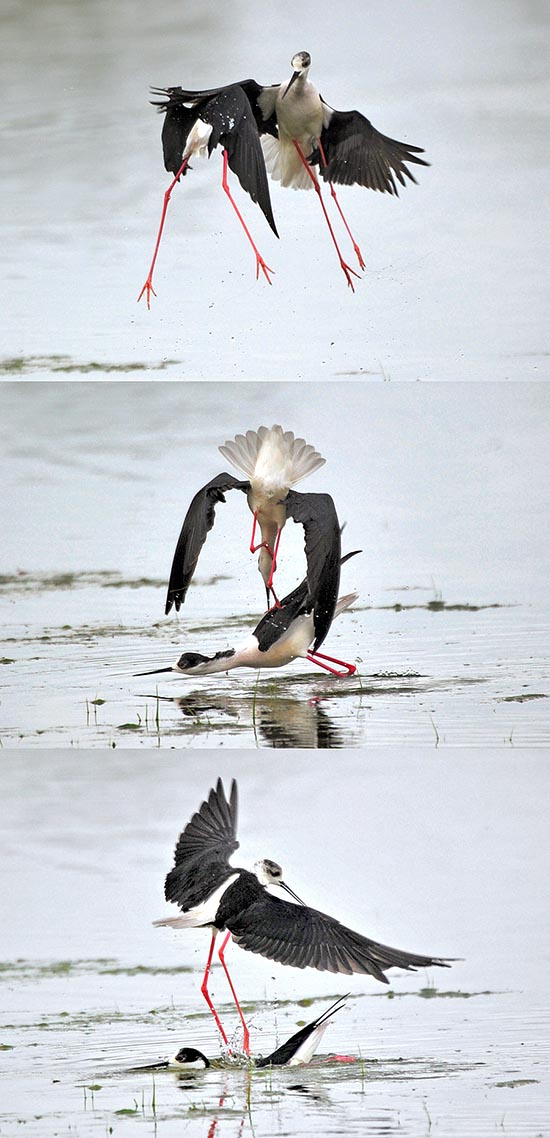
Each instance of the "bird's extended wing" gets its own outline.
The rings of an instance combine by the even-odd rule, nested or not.
[[[165,898],[176,903],[185,909],[203,899],[208,892],[208,881],[211,880],[213,889],[219,882],[219,871],[226,868],[230,856],[240,846],[236,836],[238,805],[238,793],[236,780],[232,780],[230,794],[227,799],[221,778],[181,833],[175,848],[174,867],[167,875],[165,883]]]
[[[177,612],[184,601],[191,580],[194,574],[201,550],[208,533],[214,525],[216,503],[225,501],[224,492],[236,488],[246,492],[249,488],[249,482],[240,480],[225,472],[218,475],[196,493],[190,505],[184,520],[175,551],[169,581],[165,610],[167,615],[174,604]]]
[[[333,918],[307,906],[299,906],[273,896],[264,890],[262,895],[234,919],[228,918],[226,925],[241,948],[257,953],[283,964],[299,968],[310,967],[335,973],[357,973],[368,974],[385,983],[389,982],[384,973],[389,967],[400,967],[408,971],[431,966],[449,966],[445,960],[406,952],[378,943],[351,930]]]
[[[278,130],[275,112],[275,100],[279,88],[278,84],[264,87],[251,78],[235,84],[243,90],[249,101],[260,133],[270,133],[277,138]],[[180,86],[167,88],[151,88],[151,93],[168,97],[172,106],[185,104],[192,107],[205,100],[207,101],[218,95],[234,84],[201,91],[192,91],[184,89]],[[166,108],[168,104],[154,101],[153,105],[157,106],[161,111]]]
[[[170,88],[165,90],[160,89],[154,93],[165,96],[167,101],[160,102],[154,101],[152,105],[156,106],[160,112],[166,113],[162,131],[162,140],[165,169],[176,175],[181,167],[188,135],[197,117],[197,110],[184,105],[177,95],[179,88]],[[185,167],[183,174],[188,171]]]
[[[358,111],[340,112],[332,109],[323,100],[324,124],[320,140],[326,163],[318,149],[310,159],[311,164],[318,164],[320,174],[325,181],[347,185],[356,184],[398,196],[397,180],[401,185],[406,186],[406,177],[415,182],[417,181],[405,163],[429,166],[428,162],[417,156],[424,153],[423,149],[386,137],[375,129],[369,120]]]
[[[208,102],[199,117],[214,127],[208,144],[209,152],[219,143],[227,150],[229,166],[238,178],[242,187],[260,207],[274,233],[278,236],[271,205],[268,180],[260,138],[252,107],[246,93],[240,85],[233,85],[226,88]]]
[[[211,789],[207,798],[182,831],[175,848],[175,866],[188,860],[215,855],[227,860],[239,845],[236,837],[238,806],[238,791],[236,779],[232,780],[229,798],[228,799],[221,778],[219,778],[215,788]]]
[[[326,637],[333,619],[338,597],[341,555],[340,527],[333,500],[329,494],[305,493],[290,490],[284,501],[287,515],[304,526],[307,569],[307,581],[309,596],[312,602],[315,636],[313,651],[317,651]]]
[[[153,89],[153,93],[164,96],[165,101],[153,101],[153,105],[165,114],[162,137],[165,168],[176,175],[180,169],[189,132],[198,118],[213,128],[208,144],[209,155],[219,143],[228,153],[229,166],[238,178],[242,187],[260,207],[274,233],[278,236],[272,210],[267,173],[259,133],[273,132],[271,120],[265,122],[256,97],[263,89],[253,80],[206,91],[193,92],[177,87]]]

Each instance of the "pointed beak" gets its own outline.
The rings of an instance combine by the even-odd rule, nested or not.
[[[169,1065],[169,1060],[161,1060],[163,1061],[154,1062],[149,1064],[127,1069],[132,1073],[152,1071],[154,1070],[167,1069]]]
[[[290,79],[288,84],[283,93],[282,98],[284,99],[292,86],[301,73],[299,71],[295,71]]]
[[[285,891],[296,901],[301,905],[304,906],[305,904],[302,899],[298,897],[288,885],[284,881],[279,881],[277,884]]]
[[[171,666],[163,668],[157,669],[140,673],[133,674],[134,677],[153,675],[165,672],[170,672],[176,670]]]

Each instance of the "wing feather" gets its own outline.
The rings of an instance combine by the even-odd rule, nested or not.
[[[302,493],[291,490],[284,501],[288,516],[304,526],[308,589],[313,606],[315,637],[313,651],[317,651],[325,639],[334,617],[338,596],[341,554],[340,527],[333,500],[329,494]]]
[[[298,906],[264,892],[255,902],[226,924],[234,939],[242,949],[258,953],[283,964],[299,968],[312,967],[322,971],[369,974],[385,983],[389,983],[384,971],[391,967],[399,967],[410,971],[429,966],[448,966],[448,962],[443,959],[405,952],[379,943],[355,932],[328,915],[307,906]]]
[[[326,161],[324,165],[320,151],[316,151],[311,161],[318,164],[320,174],[325,181],[342,184],[357,184],[382,192],[398,195],[396,178],[403,187],[407,178],[416,183],[415,177],[409,169],[407,163],[429,166],[428,162],[417,156],[424,153],[423,149],[388,137],[377,131],[369,120],[358,111],[340,112],[330,108],[324,103],[324,125],[321,135],[321,145]]]
[[[225,472],[216,476],[195,494],[185,517],[175,550],[171,570],[164,613],[169,614],[173,604],[179,610],[185,599],[188,588],[195,571],[200,553],[207,536],[214,524],[216,505],[220,502],[225,502],[224,492],[236,488],[246,492],[249,488],[248,482],[238,480],[231,474]]]

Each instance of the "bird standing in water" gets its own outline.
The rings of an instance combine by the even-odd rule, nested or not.
[[[312,1021],[301,1028],[272,1052],[266,1056],[255,1058],[252,1063],[258,1069],[270,1066],[296,1066],[308,1063],[315,1052],[325,1031],[334,1015],[344,1007],[347,996],[339,998],[327,1009]],[[130,1069],[132,1071],[145,1071],[170,1068],[189,1070],[223,1066],[223,1060],[215,1059],[211,1060],[201,1051],[192,1047],[185,1046],[180,1048],[173,1057]],[[338,1056],[338,1060],[350,1060],[352,1056]]]

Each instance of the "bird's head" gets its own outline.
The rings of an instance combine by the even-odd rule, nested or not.
[[[307,52],[303,51],[297,53],[292,57],[291,64],[293,71],[291,78],[282,96],[284,98],[297,79],[301,78],[306,79],[311,63],[311,55]]]
[[[270,859],[264,859],[257,861],[254,865],[254,871],[260,882],[263,886],[272,885],[277,885],[285,891],[296,901],[301,905],[305,904],[290,888],[283,880],[283,872],[281,866]]]
[[[188,1047],[182,1047],[170,1061],[170,1066],[174,1065],[180,1067],[199,1069],[209,1068],[210,1063],[207,1057],[197,1049]]]
[[[311,65],[311,57],[309,53],[305,51],[296,53],[292,58],[291,65],[294,71],[298,71],[300,73],[309,69]]]
[[[235,655],[235,649],[216,653],[212,658],[196,652],[188,652],[182,653],[174,665],[134,675],[138,676],[154,675],[163,672],[173,672],[186,675],[205,675],[226,670],[228,660]]]

